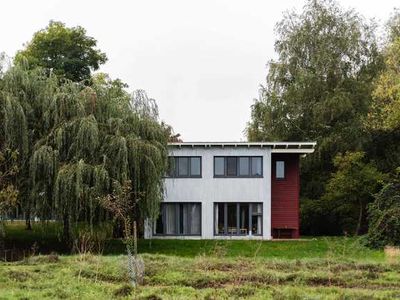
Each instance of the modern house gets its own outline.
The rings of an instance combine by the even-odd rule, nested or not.
[[[169,144],[171,170],[165,180],[165,195],[161,207],[160,218],[153,224],[146,223],[145,238],[183,238],[214,239],[227,238],[238,239],[245,238],[261,239],[284,238],[299,238],[299,190],[300,186],[299,163],[302,156],[313,153],[316,142],[262,142],[258,143],[236,142],[187,142]]]

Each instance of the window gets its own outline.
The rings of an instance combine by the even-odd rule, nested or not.
[[[276,179],[284,179],[285,177],[285,162],[283,161],[276,161],[276,173],[275,175]]]
[[[226,176],[237,176],[237,158],[235,157],[226,157]]]
[[[263,177],[262,166],[262,156],[230,156],[224,157],[220,156],[216,156],[214,159],[214,177]]]
[[[224,176],[225,174],[225,161],[224,157],[215,157],[214,160],[214,172],[215,176]]]
[[[193,176],[201,176],[201,161],[200,157],[191,157],[190,160],[190,171],[191,169],[190,175]]]
[[[262,235],[262,203],[214,203],[214,235]]]
[[[201,203],[161,203],[160,215],[157,221],[156,220],[155,233],[157,235],[201,235]]]
[[[175,157],[169,157],[169,167],[168,176],[177,178],[181,177],[186,178],[190,177],[194,177],[201,178],[201,157],[181,157],[177,156]]]
[[[260,157],[252,157],[252,162],[251,175],[254,176],[262,176],[262,158]]]
[[[239,176],[249,176],[250,174],[250,166],[249,162],[250,158],[248,157],[239,157]]]

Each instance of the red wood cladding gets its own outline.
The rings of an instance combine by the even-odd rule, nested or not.
[[[300,188],[299,165],[299,154],[278,154],[272,153],[271,204],[271,212],[272,232],[273,238],[299,238],[299,192]],[[285,161],[285,179],[276,179],[275,175],[276,161]]]

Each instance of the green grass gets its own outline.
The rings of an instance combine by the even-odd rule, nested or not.
[[[145,262],[145,275],[144,284],[136,289],[132,289],[129,284],[129,277],[126,270],[126,256],[122,254],[124,250],[121,242],[116,240],[108,241],[103,255],[82,254],[78,255],[42,255],[30,257],[18,262],[0,262],[0,299],[108,299],[112,298],[131,299],[392,299],[400,297],[400,262],[386,262],[383,251],[367,249],[355,238],[308,238],[298,241],[222,241],[200,240],[166,240],[140,241],[139,250]],[[17,242],[27,246],[39,238],[45,250],[49,250],[50,241],[57,241],[57,230],[45,232],[37,224],[31,232],[23,231],[20,225],[8,226],[8,242]]]

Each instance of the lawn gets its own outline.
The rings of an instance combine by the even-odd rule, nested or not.
[[[114,240],[107,244],[102,255],[84,253],[72,255],[36,255],[17,262],[0,262],[0,299],[43,299],[47,298],[104,299],[116,298],[127,299],[310,299],[388,299],[400,297],[400,261],[386,261],[383,251],[366,249],[356,238],[307,238],[299,241],[254,241],[166,240],[140,241],[139,248],[145,262],[145,277],[143,285],[135,289],[130,288],[126,265],[126,260],[121,242]],[[37,228],[28,233],[22,233],[17,226],[8,229],[8,242],[22,243],[21,239],[24,235],[29,243],[40,237],[39,242],[44,250],[49,250],[50,243],[46,241],[44,233]],[[54,238],[49,234],[50,241]]]

